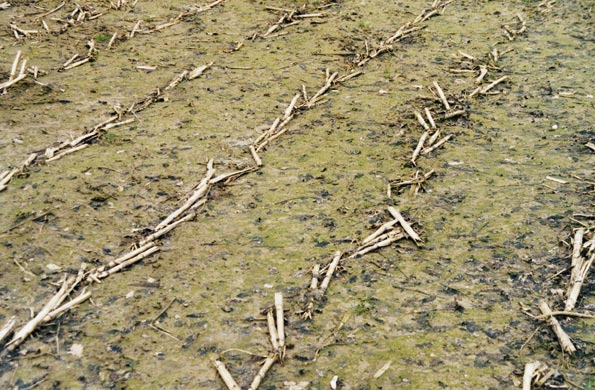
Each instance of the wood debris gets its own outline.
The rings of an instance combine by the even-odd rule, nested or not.
[[[393,50],[393,44],[402,40],[425,28],[425,26],[420,25],[432,17],[442,14],[446,8],[453,0],[438,0],[433,2],[432,6],[423,10],[413,21],[406,23],[399,28],[394,34],[380,42],[371,50],[366,43],[366,52],[357,56],[355,60],[358,66],[362,66],[372,59],[380,55]]]
[[[576,348],[567,334],[563,329],[559,322],[553,315],[551,310],[549,306],[545,300],[540,300],[539,304],[539,308],[543,315],[546,316],[546,321],[550,326],[557,337],[561,347],[563,351],[569,354],[576,352]]]
[[[27,68],[27,59],[23,57],[21,51],[17,51],[17,52],[13,61],[9,75],[9,78],[6,82],[0,83],[0,89],[4,95],[6,93],[8,88],[14,85],[28,77]]]
[[[547,366],[547,364],[537,361],[533,362],[527,363],[525,365],[522,386],[522,390],[531,390],[533,386],[541,387],[546,384],[547,381],[553,377],[559,375],[557,371]]]
[[[392,181],[389,184],[392,190],[393,188],[398,193],[402,193],[406,187],[410,187],[410,195],[417,195],[421,191],[425,191],[425,184],[430,177],[435,173],[434,169],[424,173],[422,170],[417,170],[411,177],[405,180],[401,179]]]
[[[212,62],[208,64],[200,66],[190,71],[184,71],[174,78],[165,86],[148,95],[143,99],[133,103],[128,110],[119,112],[114,110],[108,118],[98,123],[74,140],[66,140],[57,142],[53,145],[46,148],[43,154],[31,154],[28,159],[17,168],[4,172],[0,181],[0,192],[6,189],[7,184],[12,180],[13,176],[24,173],[30,166],[35,164],[53,162],[65,156],[81,150],[85,148],[108,131],[117,127],[129,124],[135,121],[135,114],[146,109],[153,104],[163,99],[164,92],[172,89],[180,83],[184,81],[189,81],[199,77],[214,64]],[[77,59],[77,55],[68,60],[71,62]],[[16,58],[13,67],[17,68]],[[130,116],[130,118],[122,119],[126,116]]]
[[[304,6],[296,9],[287,9],[269,6],[265,8],[271,11],[280,12],[281,15],[277,21],[268,27],[266,32],[253,37],[259,36],[263,38],[271,37],[273,33],[275,33],[287,27],[295,25],[306,19],[319,18],[325,17],[325,14],[321,13],[309,13]]]
[[[283,297],[282,293],[277,292],[274,296],[274,313],[272,308],[267,309],[266,313],[267,317],[267,325],[272,348],[273,352],[269,354],[262,363],[261,367],[254,377],[247,390],[257,390],[271,368],[276,361],[282,362],[285,354],[285,342],[284,319]],[[223,363],[217,359],[214,363],[219,375],[224,382],[228,389],[235,389],[239,390],[240,388],[235,381]]]

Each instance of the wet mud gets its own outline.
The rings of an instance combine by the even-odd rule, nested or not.
[[[153,388],[224,389],[212,361],[220,357],[242,389],[248,387],[270,349],[264,309],[272,305],[275,291],[285,294],[286,360],[271,367],[260,388],[289,390],[291,382],[309,382],[309,389],[327,389],[335,375],[343,389],[519,389],[525,364],[539,359],[558,371],[543,387],[594,388],[594,321],[589,318],[559,318],[579,352],[566,356],[548,325],[523,313],[525,305],[537,316],[540,298],[560,309],[569,274],[572,227],[592,227],[595,153],[584,145],[593,141],[595,27],[592,2],[455,1],[425,23],[425,28],[397,43],[393,49],[358,67],[354,61],[432,4],[407,1],[260,2],[228,0],[156,32],[130,34],[139,19],[141,30],[161,25],[190,7],[175,1],[139,1],[135,6],[112,9],[107,1],[80,3],[103,16],[64,27],[47,16],[48,34],[33,14],[59,6],[59,1],[16,3],[0,13],[0,81],[8,80],[13,58],[20,49],[30,65],[45,71],[34,83],[31,76],[0,94],[0,172],[20,165],[30,154],[75,137],[169,83],[180,72],[213,62],[201,77],[181,83],[134,117],[135,121],[103,132],[85,148],[53,162],[37,162],[15,176],[0,195],[0,324],[15,315],[21,325],[53,295],[62,273],[76,273],[82,262],[91,267],[110,262],[181,204],[204,176],[209,158],[222,173],[255,165],[248,148],[305,86],[310,97],[325,83],[325,69],[344,75],[359,69],[364,74],[332,87],[322,102],[296,115],[285,133],[260,152],[264,166],[227,185],[213,188],[196,218],[161,238],[161,251],[89,288],[93,298],[39,329],[15,351],[0,358],[0,382],[3,388]],[[407,239],[342,264],[308,321],[299,313],[306,306],[313,265],[329,263],[336,250],[349,251],[391,217],[386,207],[396,206],[424,239],[421,246]],[[451,102],[467,112],[438,124],[444,134],[454,135],[441,148],[419,158],[414,167],[409,160],[423,132],[414,111],[443,112],[441,101],[429,90],[437,80]],[[488,77],[509,76],[489,94],[468,98],[478,74],[452,72],[465,66],[461,51],[480,59],[495,49],[505,53]],[[324,14],[320,17],[297,19],[262,37],[284,12],[272,7]],[[92,61],[66,71],[60,67],[76,53],[84,56],[92,38],[97,49]],[[436,171],[415,194],[396,185],[419,172]],[[595,308],[592,278],[586,280],[577,307],[584,312]],[[502,24],[515,25],[519,14],[526,22],[526,31],[509,42]],[[17,40],[9,24],[42,31]],[[69,1],[54,16],[62,19],[76,6]],[[106,47],[115,31],[120,35],[111,48]]]

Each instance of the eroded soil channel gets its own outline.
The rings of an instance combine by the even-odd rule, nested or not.
[[[538,303],[544,298],[554,310],[563,310],[576,228],[584,228],[589,240],[593,221],[595,26],[591,1],[336,1],[260,2],[227,0],[200,6],[171,1],[59,2],[0,3],[0,84],[18,79],[21,69],[11,72],[17,51],[27,60],[22,79],[9,85],[0,97],[0,172],[15,172],[0,194],[0,325],[15,317],[17,332],[58,290],[64,276],[110,263],[148,235],[192,194],[207,172],[210,158],[217,173],[243,171],[228,184],[214,183],[189,219],[155,240],[160,250],[102,281],[85,284],[92,298],[43,324],[10,352],[4,344],[0,370],[2,388],[226,388],[212,362],[222,361],[241,388],[248,388],[271,349],[266,313],[278,292],[284,295],[285,352],[264,376],[261,389],[520,388],[526,363],[541,361],[550,367],[543,388],[594,388],[593,278],[587,273],[575,309],[587,317],[556,316],[578,350],[571,355],[563,352],[551,327],[539,316]],[[398,209],[424,242],[403,238],[353,259],[346,258],[375,230],[393,219],[387,207]],[[336,251],[344,254],[323,297],[310,292],[313,267],[329,265]],[[52,161],[46,151],[96,130],[82,144],[60,148],[67,153]],[[435,135],[425,109],[436,119],[438,148],[422,141],[419,156],[410,161],[422,138]],[[168,86],[180,74],[213,63],[199,76]],[[291,117],[283,131],[267,133],[277,118]],[[329,86],[317,101],[311,100],[325,83]],[[429,128],[425,130],[415,113],[421,114]],[[257,167],[251,145],[263,162]],[[96,126],[115,116],[111,126]],[[395,33],[412,30],[392,42]],[[295,110],[286,111],[295,96]],[[138,102],[151,102],[140,111]],[[258,138],[270,141],[259,148]]]

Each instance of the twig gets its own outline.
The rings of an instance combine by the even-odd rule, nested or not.
[[[48,11],[37,16],[36,17],[35,19],[38,20],[51,14],[56,12],[62,8],[67,3],[64,1],[61,3],[56,7]]]
[[[412,155],[411,160],[410,160],[414,167],[416,165],[416,161],[423,147],[425,142],[429,135],[429,131],[425,131],[420,138],[416,147]]]
[[[538,361],[535,362],[529,363],[528,362],[525,366],[523,378],[523,390],[531,390],[532,386],[533,377],[536,370],[542,363]]]
[[[441,100],[447,111],[450,111],[450,106],[446,97],[442,89],[436,81],[433,81],[433,84]]]
[[[250,144],[249,149],[254,160],[258,167],[263,165],[263,163],[261,159],[258,155],[253,145],[251,145]]]
[[[445,143],[451,138],[452,138],[452,134],[449,134],[433,145],[429,147],[422,150],[421,154],[425,155],[430,153],[438,148]]]
[[[320,275],[320,266],[319,264],[315,264],[312,269],[312,278],[311,282],[310,287],[311,290],[315,290],[318,288],[318,284]]]
[[[267,357],[261,368],[254,378],[248,390],[257,390],[269,369],[270,369],[276,360],[278,355],[274,354]]]
[[[218,360],[214,360],[214,364],[220,376],[229,390],[241,390],[240,386],[237,384],[225,366],[225,364]]]
[[[421,239],[420,237],[414,230],[411,226],[403,217],[398,210],[391,206],[389,206],[388,209],[392,216],[399,221],[399,222],[405,231],[413,241],[417,244],[423,241]]]
[[[272,309],[271,309],[267,311],[267,322],[269,333],[271,344],[274,352],[276,353],[279,351],[278,332],[276,327],[275,322],[273,311]]]
[[[320,290],[324,296],[324,293],[328,287],[330,283],[332,277],[338,265],[342,255],[340,251],[336,251],[334,256],[327,270],[325,277],[320,286]]]
[[[15,316],[13,316],[9,318],[9,319],[3,326],[0,330],[0,343],[8,336],[12,333],[16,324]]]
[[[571,311],[575,306],[577,301],[584,282],[589,272],[589,270],[595,259],[595,252],[591,254],[590,259],[586,260],[581,255],[577,260],[576,264],[573,265],[571,272],[571,278],[569,286],[567,292],[567,299],[565,303],[565,311]]]
[[[283,297],[282,293],[275,293],[274,298],[275,302],[276,316],[276,323],[278,335],[279,348],[282,356],[284,353],[285,341],[284,320]]]
[[[563,351],[571,354],[576,352],[576,348],[573,344],[566,332],[564,331],[559,322],[552,314],[552,312],[548,305],[546,301],[540,299],[539,304],[539,308],[543,315],[545,315],[547,323],[551,326],[558,339]]]

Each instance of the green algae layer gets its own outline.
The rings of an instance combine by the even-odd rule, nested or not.
[[[579,350],[573,357],[564,355],[548,325],[521,312],[521,303],[537,314],[537,301],[544,298],[558,310],[568,278],[570,228],[592,224],[595,153],[584,145],[595,140],[595,26],[592,1],[455,1],[423,24],[427,26],[360,68],[352,62],[431,5],[433,1],[275,1],[228,0],[159,31],[143,35],[142,30],[167,22],[192,5],[177,1],[140,1],[133,7],[111,8],[108,1],[90,1],[79,5],[104,14],[60,31],[62,19],[77,6],[72,1],[45,19],[53,33],[46,33],[34,14],[57,7],[60,1],[16,2],[0,14],[0,82],[7,80],[17,50],[46,74],[16,84],[0,95],[0,171],[19,165],[31,152],[43,150],[57,141],[73,139],[108,117],[114,107],[126,107],[166,84],[180,72],[214,61],[202,77],[178,85],[124,126],[111,129],[86,148],[52,163],[35,165],[0,192],[0,324],[15,315],[21,325],[50,298],[62,273],[112,261],[143,233],[180,205],[205,173],[208,158],[220,173],[254,164],[247,146],[280,115],[303,85],[310,97],[325,83],[325,69],[343,74],[360,69],[364,74],[332,87],[320,104],[298,113],[285,133],[260,153],[264,167],[212,192],[198,216],[161,239],[162,251],[90,288],[93,299],[38,330],[13,353],[0,357],[0,388],[92,389],[107,388],[225,389],[212,361],[221,358],[241,387],[247,389],[271,346],[262,310],[272,305],[275,291],[285,295],[287,357],[268,372],[260,389],[291,389],[291,383],[309,382],[309,389],[328,389],[334,375],[343,389],[519,389],[525,363],[540,360],[559,372],[549,383],[595,388],[594,321],[587,318],[559,318]],[[336,250],[348,251],[389,218],[387,205],[398,207],[424,239],[422,246],[406,240],[342,264],[309,321],[301,316],[314,264],[328,264]],[[418,159],[416,168],[409,161],[423,130],[413,114],[428,106],[439,120],[442,105],[429,89],[435,80],[466,115],[437,123],[442,133],[454,136],[439,149]],[[469,98],[477,73],[459,73],[463,53],[481,59],[495,49],[504,54],[488,78],[509,77],[490,94]],[[435,173],[416,196],[387,186],[433,169]],[[288,8],[324,15],[304,18],[260,38]],[[58,69],[75,54],[85,54],[92,38],[97,49],[92,62],[64,71]],[[593,278],[587,278],[577,309],[595,309]],[[522,18],[527,30],[508,42],[503,24],[518,28]],[[16,40],[9,24],[42,32]],[[108,49],[114,31],[121,37]],[[129,37],[138,20],[141,32]]]

